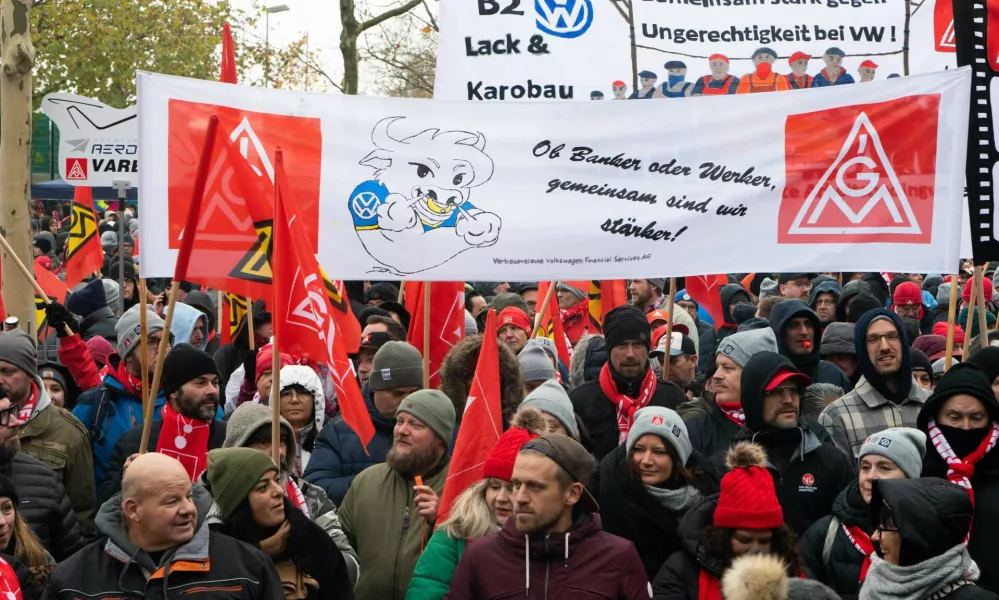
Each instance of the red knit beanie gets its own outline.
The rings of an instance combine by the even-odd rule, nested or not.
[[[273,344],[266,344],[259,350],[255,360],[256,370],[256,376],[254,384],[258,382],[262,374],[266,371],[271,369],[273,356]],[[293,364],[292,357],[286,353],[281,353],[279,358],[281,368]]]
[[[899,284],[896,288],[893,295],[893,304],[898,305],[922,305],[922,292],[918,285],[910,281],[906,281]]]
[[[994,290],[993,284],[991,280],[987,278],[983,278],[984,290],[984,299],[986,303],[990,302],[993,296]],[[969,278],[966,282],[962,292],[962,300],[966,303],[971,302],[971,290],[973,279]]]
[[[489,454],[484,464],[483,471],[483,478],[494,478],[506,481],[511,480],[515,460],[522,446],[530,440],[538,437],[545,432],[545,421],[541,412],[533,408],[523,408],[512,419],[511,427],[501,435],[496,444]]]
[[[522,329],[529,335],[532,333],[530,320],[527,314],[519,308],[513,306],[509,306],[499,313],[498,318],[497,328],[500,329],[506,325],[512,325]]]
[[[782,510],[776,495],[773,479],[766,467],[766,454],[761,446],[743,441],[727,452],[726,463],[730,470],[722,479],[718,504],[715,510],[713,522],[715,527],[734,529],[774,529],[780,527],[784,522]]]
[[[947,337],[948,322],[939,322],[934,324],[932,331],[932,334]],[[965,333],[960,325],[955,324],[954,329],[954,344],[963,344],[965,337]]]

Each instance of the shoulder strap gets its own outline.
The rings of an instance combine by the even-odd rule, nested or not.
[[[839,528],[840,522],[836,516],[832,516],[826,534],[822,551],[822,562],[824,567],[828,569],[830,562],[831,551],[835,541],[836,534]]]

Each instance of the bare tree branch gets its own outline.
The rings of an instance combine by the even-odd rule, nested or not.
[[[362,33],[368,29],[378,25],[385,21],[394,17],[399,16],[408,12],[422,2],[422,0],[409,0],[404,4],[392,9],[386,11],[358,25],[357,33]]]

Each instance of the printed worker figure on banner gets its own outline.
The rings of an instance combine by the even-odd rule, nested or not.
[[[704,95],[720,95],[735,94],[740,82],[738,77],[729,74],[730,62],[728,58],[721,54],[714,54],[709,57],[710,74],[700,78],[696,82],[691,92],[691,96]]]
[[[627,99],[627,87],[624,81],[617,80],[612,83],[612,92],[615,100],[623,100]]]
[[[807,73],[808,65],[811,56],[801,51],[797,51],[790,56],[788,60],[791,72],[784,76],[788,89],[792,90],[801,89],[806,89],[811,87],[814,78]]]
[[[836,47],[831,47],[824,52],[823,60],[827,66],[814,77],[812,87],[823,87],[835,85],[852,84],[856,82],[842,65],[845,54],[842,50]]]
[[[604,96],[603,92],[598,90],[595,90],[590,92],[590,100],[603,100]]]
[[[788,89],[786,79],[772,70],[773,65],[777,57],[777,53],[769,47],[761,47],[754,52],[752,58],[755,68],[755,72],[747,74],[740,79],[736,93],[739,94],[784,91]]]
[[[666,61],[664,65],[668,75],[667,80],[658,88],[653,96],[654,99],[665,98],[680,98],[689,96],[693,88],[693,83],[685,81],[687,71],[687,67],[684,62],[677,60]]]
[[[656,90],[657,75],[653,72],[646,70],[639,72],[640,89],[633,92],[628,99],[651,99]]]
[[[858,69],[858,73],[860,78],[860,82],[869,82],[874,80],[878,65],[870,60],[866,60],[861,63]]]
[[[490,246],[497,242],[502,222],[498,215],[478,209],[468,200],[472,189],[492,179],[494,162],[484,151],[486,140],[482,134],[463,131],[442,131],[433,127],[403,138],[393,137],[388,130],[391,125],[402,122],[406,117],[389,117],[379,121],[372,130],[372,142],[376,148],[361,160],[360,164],[374,169],[373,178],[357,186],[351,193],[348,204],[355,230],[367,253],[384,267],[378,269],[402,275],[420,272],[440,265],[469,249]]]

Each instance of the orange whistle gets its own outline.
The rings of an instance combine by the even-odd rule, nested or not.
[[[424,484],[421,476],[415,476],[415,482],[417,486],[423,486]]]

